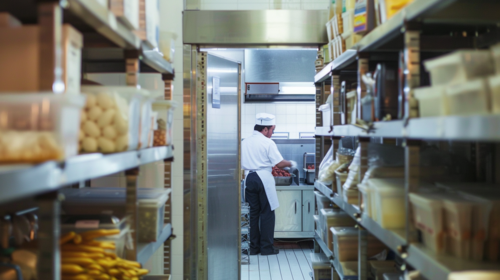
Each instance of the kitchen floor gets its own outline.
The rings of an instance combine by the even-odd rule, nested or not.
[[[278,255],[263,256],[261,255],[250,256],[250,264],[243,264],[241,268],[241,280],[308,280],[312,279],[311,275],[312,269],[310,253],[313,253],[313,242],[306,242],[292,243],[278,242],[275,243],[275,247],[281,249]]]

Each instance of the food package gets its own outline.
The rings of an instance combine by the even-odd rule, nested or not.
[[[379,0],[378,2],[380,14],[381,19],[380,20],[381,23],[383,23],[389,19],[395,14],[401,10],[406,6],[414,0]]]
[[[339,193],[339,195],[342,195],[342,187],[346,180],[347,180],[348,174],[348,169],[349,163],[347,163],[340,165],[335,171],[335,175],[336,179],[335,184],[332,185],[332,190],[335,192]]]
[[[332,276],[331,273],[332,269],[331,268],[330,260],[322,253],[311,253],[311,261],[314,274],[314,279],[319,280],[330,280]]]
[[[383,228],[392,229],[404,228],[406,223],[405,208],[405,197],[404,178],[399,178],[381,179],[373,178],[366,181],[371,190],[371,202],[375,207],[371,206],[372,212],[372,216]]]
[[[78,151],[78,125],[80,121],[80,110],[85,103],[85,96],[57,95],[53,93],[43,93],[27,94],[8,94],[0,95],[0,115],[3,119],[0,123],[0,163],[38,163],[50,160],[61,160],[76,155]]]
[[[314,192],[316,199],[316,203],[318,211],[320,211],[323,209],[332,209],[333,207],[333,205],[330,199],[322,194],[322,193],[318,191],[314,191]]]
[[[59,239],[61,258],[60,270],[61,268],[62,279],[131,279],[135,276],[137,278],[149,273],[148,269],[142,269],[140,263],[123,259],[115,253],[107,251],[117,247],[116,243],[112,241],[100,241],[99,238],[113,236],[120,234],[120,229],[102,229],[92,230],[90,229],[84,232],[76,233],[73,231],[63,234]]]
[[[491,110],[490,106],[491,106],[490,90],[486,79],[475,79],[475,80],[454,85],[447,87],[446,92],[447,105],[449,110],[450,115],[467,115],[488,114]]]
[[[81,91],[87,96],[87,101],[84,109],[82,113],[80,135],[80,152],[87,153],[101,152],[102,153],[113,153],[137,149],[139,144],[139,139],[145,139],[140,133],[141,111],[141,104],[142,96],[137,88],[129,87],[84,86]]]
[[[419,103],[419,117],[427,117],[444,116],[449,115],[449,109],[448,100],[446,94],[446,86],[434,86],[432,87],[424,87],[418,88],[414,90],[414,94]]]
[[[109,10],[124,24],[129,28],[133,30],[139,29],[139,0],[109,0]]]
[[[342,186],[342,196],[345,201],[351,204],[356,205],[358,204],[358,192],[357,185],[359,181],[359,167],[361,159],[360,160],[361,155],[361,151],[359,147],[358,148],[352,162],[349,166],[349,172],[347,178],[345,182]]]
[[[168,62],[173,63],[174,63],[175,50],[175,42],[177,38],[177,34],[176,34],[172,32],[162,31],[161,33],[160,31],[159,45],[159,49],[163,55],[163,56]]]
[[[330,228],[333,240],[333,251],[336,259],[341,262],[348,261],[358,261],[358,240],[359,230],[351,226],[352,227],[334,227]],[[367,256],[370,258],[378,255],[388,248],[374,236],[368,233],[367,242]]]
[[[347,213],[340,209],[322,209],[319,213],[319,217],[320,231],[321,237],[327,245],[329,249],[333,251],[333,240],[332,233],[330,230],[331,227],[353,227],[356,225],[356,221],[350,217]]]
[[[0,92],[34,92],[40,90],[40,59],[40,27],[37,25],[26,25],[18,27],[0,27],[0,38],[4,39],[0,45],[0,87]],[[83,37],[80,32],[67,23],[62,26],[62,79],[66,88],[64,92],[76,95],[80,93],[81,65],[81,49],[83,45]]]
[[[375,280],[383,280],[383,274],[385,273],[392,272],[396,272],[399,270],[396,268],[396,264],[393,260],[389,260],[387,261],[369,261],[370,269],[370,271],[372,275]]]
[[[154,132],[154,141],[153,146],[162,146],[171,145],[173,141],[173,112],[177,105],[178,104],[172,101],[162,100],[155,100],[152,107],[154,112],[158,113],[157,120],[157,128]]]
[[[157,48],[159,45],[159,0],[139,0],[139,22],[138,27],[135,33],[142,40],[146,42],[153,48]]]

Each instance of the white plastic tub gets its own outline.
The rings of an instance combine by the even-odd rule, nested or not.
[[[152,109],[153,99],[148,97],[143,92],[143,98],[141,104],[141,116],[140,131],[139,148],[143,149],[146,148],[151,147],[150,143],[152,143],[153,133],[154,128],[153,119],[153,113]],[[146,94],[149,95],[149,93]]]
[[[106,153],[111,153],[137,149],[139,144],[139,140],[143,138],[140,133],[141,119],[141,103],[143,96],[140,90],[133,87],[84,86],[82,86],[82,91],[87,97],[87,102],[82,114],[80,151],[84,153],[93,153],[97,152]]]
[[[358,240],[359,230],[353,227],[331,227],[330,230],[332,234],[333,238],[333,251],[336,259],[341,262],[350,261],[358,261]],[[367,247],[367,251],[368,257],[374,256],[380,253],[387,247],[372,235],[369,233],[367,240],[368,244]]]
[[[328,258],[322,253],[311,253],[311,262],[314,274],[314,279],[317,280],[330,280],[332,276],[331,275],[331,271],[332,271],[330,262]]]
[[[500,113],[500,75],[496,75],[496,76],[491,77],[488,79],[488,83],[491,94],[491,109],[492,113],[496,113],[496,114]]]
[[[427,248],[431,249],[435,254],[441,254],[445,252],[444,239],[443,203],[442,200],[444,197],[438,194],[420,193],[410,193],[409,196],[413,211],[413,221],[416,228],[420,230],[422,234],[423,242]]]
[[[443,201],[445,217],[446,241],[446,251],[455,256],[465,259],[469,259],[471,255],[472,210],[474,205],[474,203],[463,198],[457,195],[449,194]]]
[[[325,127],[330,127],[331,125],[331,110],[329,106],[327,108],[325,105],[325,108],[321,110],[322,114],[322,126]]]
[[[319,211],[321,211],[323,209],[329,209],[333,208],[331,200],[318,191],[314,191],[314,192],[316,199],[316,203],[318,210]]]
[[[494,67],[491,52],[487,50],[462,50],[430,60],[425,61],[424,64],[426,68],[430,73],[431,77],[431,83],[433,86],[440,85],[452,85],[462,83],[479,77],[483,77],[494,73]]]
[[[446,86],[435,86],[433,87],[424,87],[415,89],[414,92],[415,96],[419,103],[419,113],[420,117],[424,117],[445,116],[449,114],[449,110],[447,101],[446,90]]]
[[[362,200],[360,204],[360,207],[361,211],[369,217],[372,217],[372,213],[371,192],[369,185],[365,184],[358,184],[358,189],[359,191],[362,195]]]
[[[448,106],[450,115],[466,115],[487,114],[491,111],[489,106],[490,102],[490,90],[486,79],[477,79],[472,81],[451,86],[446,89],[446,93],[448,101]]]
[[[355,227],[356,223],[347,213],[342,210],[338,209],[322,209],[320,216],[320,223],[322,227],[321,229],[323,236],[323,241],[328,245],[329,249],[333,251],[333,240],[332,233],[329,228],[336,227]]]
[[[406,219],[405,212],[405,202],[404,179],[395,178],[391,179],[370,179],[370,187],[372,188],[375,202],[376,213],[373,213],[376,221],[384,228],[391,229],[404,228]]]
[[[53,93],[29,93],[24,94],[0,94],[0,163],[38,163],[50,160],[61,160],[76,155],[78,151],[80,112],[85,103],[85,97],[77,95],[57,95]]]

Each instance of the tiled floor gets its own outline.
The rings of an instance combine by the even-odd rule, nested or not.
[[[313,242],[302,242],[300,243],[275,243],[275,247],[280,249],[279,255],[264,256],[260,255],[250,256],[250,264],[243,264],[241,271],[241,280],[309,280],[313,278],[309,275],[312,270],[310,255],[313,251]]]

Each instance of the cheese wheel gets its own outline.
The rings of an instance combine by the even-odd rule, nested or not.
[[[89,120],[95,121],[100,117],[103,112],[103,111],[100,107],[96,106],[94,107],[89,109],[88,114],[88,116],[87,116]]]
[[[113,108],[114,102],[113,100],[110,96],[105,93],[100,93],[97,95],[96,102],[97,100],[97,105],[102,108],[105,109]]]
[[[82,130],[81,128],[79,131],[79,141],[81,141],[85,138],[85,134]]]
[[[113,109],[107,109],[104,113],[100,115],[101,116],[97,119],[97,123],[99,127],[103,128],[111,124],[114,120],[115,110]]]
[[[100,137],[98,140],[98,145],[101,152],[106,153],[110,153],[115,152],[115,143],[112,141],[103,137]]]
[[[95,95],[91,94],[86,94],[86,103],[85,108],[89,109],[95,107],[96,105],[96,99]]]
[[[97,149],[98,147],[96,139],[91,137],[85,137],[82,142],[82,147],[83,151],[88,152],[97,152]]]
[[[92,121],[86,121],[83,125],[83,129],[84,133],[88,136],[97,138],[98,137],[101,135],[101,132],[98,126]]]
[[[116,139],[117,135],[116,129],[114,128],[115,127],[110,125],[105,127],[102,130],[102,135],[106,138],[112,140]]]
[[[116,150],[119,152],[127,150],[128,146],[128,137],[127,135],[123,135],[123,136],[118,137],[115,142],[116,144]]]

